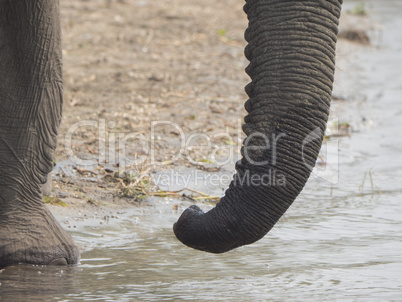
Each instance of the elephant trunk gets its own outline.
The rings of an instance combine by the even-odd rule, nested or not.
[[[204,214],[196,205],[186,209],[174,226],[174,231],[178,239],[188,246],[208,252],[221,253],[257,241],[267,234],[296,198],[303,188],[315,164],[321,145],[328,118],[334,71],[335,47],[342,0],[312,0],[308,1],[270,0],[247,0],[244,8],[250,22],[244,38],[249,42],[244,52],[250,63],[246,70],[252,81],[245,87],[249,98],[245,105],[248,114],[245,118],[243,129],[247,136],[242,147],[242,158],[236,165],[236,173],[229,188],[214,209]]]

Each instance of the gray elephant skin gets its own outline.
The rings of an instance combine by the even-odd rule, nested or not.
[[[245,89],[249,98],[245,103],[247,113],[243,129],[247,137],[243,143],[241,160],[236,163],[236,172],[230,185],[216,207],[204,214],[197,206],[192,206],[184,211],[173,227],[176,237],[187,246],[207,252],[222,253],[241,246],[253,243],[266,235],[297,197],[307,181],[318,156],[328,118],[333,81],[338,21],[340,16],[342,0],[307,0],[303,1],[271,0],[247,0],[244,9],[249,21],[245,34],[247,43],[245,54],[250,63],[245,70],[252,80]],[[57,141],[57,134],[62,115],[63,93],[60,16],[58,0],[14,0],[0,1],[0,267],[17,264],[58,265],[71,265],[79,262],[79,250],[71,237],[56,221],[43,202],[41,188],[52,168],[53,156]],[[268,184],[258,180],[273,172],[281,173],[285,180],[281,185]],[[275,140],[275,148],[267,148],[266,139]],[[312,132],[320,134],[306,143],[306,139]]]

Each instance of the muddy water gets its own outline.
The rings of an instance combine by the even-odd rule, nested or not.
[[[398,301],[402,299],[402,171],[400,123],[402,118],[402,2],[382,1],[365,1],[375,21],[383,24],[382,32],[373,33],[375,46],[354,54],[340,51],[346,62],[337,72],[335,94],[345,96],[347,101],[334,104],[333,117],[352,125],[354,130],[349,137],[342,137],[335,143],[339,150],[337,157],[329,153],[327,161],[330,174],[323,174],[318,170],[294,205],[274,230],[258,243],[221,255],[211,255],[185,248],[174,238],[171,228],[178,215],[171,204],[180,201],[154,200],[155,206],[147,206],[122,215],[116,221],[111,218],[108,224],[79,227],[72,235],[85,250],[80,266],[61,269],[23,266],[11,267],[0,272],[0,301],[52,300],[69,301],[75,300],[134,301],[195,301],[323,301],[327,300],[364,301]],[[357,2],[346,0],[345,9],[353,8]],[[205,210],[210,205],[202,205]]]

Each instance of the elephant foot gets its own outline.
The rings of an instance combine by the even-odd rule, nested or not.
[[[0,268],[11,265],[21,264],[44,265],[71,265],[79,263],[79,249],[71,237],[58,223],[44,204],[40,204],[28,209],[12,209],[5,213],[0,208]]]

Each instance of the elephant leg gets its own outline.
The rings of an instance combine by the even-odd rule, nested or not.
[[[71,237],[56,221],[43,203],[41,189],[52,167],[53,155],[57,140],[57,132],[61,119],[63,95],[61,46],[61,38],[58,0],[14,0],[12,1],[0,1],[0,268],[9,265],[21,263],[45,265],[50,264],[73,264],[79,262],[79,251]]]

